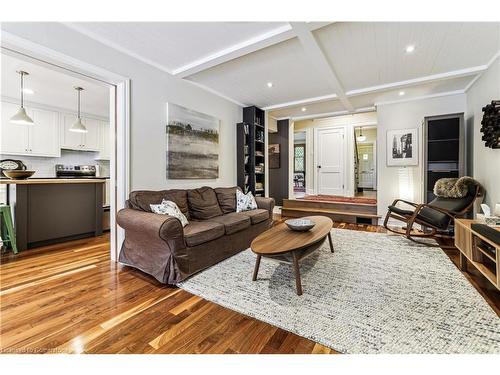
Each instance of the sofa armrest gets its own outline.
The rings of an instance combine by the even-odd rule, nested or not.
[[[117,213],[117,223],[126,231],[137,232],[141,232],[144,236],[160,238],[165,241],[167,241],[180,237],[183,241],[183,228],[179,220],[173,216],[154,214],[156,213],[145,212],[128,208],[124,208]]]
[[[273,210],[275,205],[275,201],[274,198],[260,197],[255,197],[255,198],[258,208],[268,210],[272,219],[273,216]]]
[[[119,211],[117,215],[117,222],[125,231],[125,239],[122,245],[119,257],[121,263],[137,268],[151,275],[162,283],[173,284],[182,279],[189,273],[189,261],[184,238],[183,228],[179,220],[171,216],[157,214],[126,208]]]

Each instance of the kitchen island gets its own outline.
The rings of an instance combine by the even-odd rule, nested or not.
[[[0,185],[7,185],[6,198],[13,211],[16,234],[17,246],[19,250],[82,238],[96,236],[102,234],[103,190],[105,179],[95,178],[31,178],[24,180],[14,180],[4,179],[0,180]]]

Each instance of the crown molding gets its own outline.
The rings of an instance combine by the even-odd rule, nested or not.
[[[465,92],[465,90],[453,90],[455,91],[451,91],[433,94],[420,96],[411,98],[388,101],[376,102],[375,105],[377,107],[383,105],[402,103],[427,99],[439,97],[457,95],[466,93]]]
[[[328,94],[330,95],[325,95],[316,97],[312,97],[283,103],[267,106],[262,108],[262,109],[267,111],[277,109],[282,109],[299,105],[304,104],[309,104],[322,102],[337,98],[337,94]]]

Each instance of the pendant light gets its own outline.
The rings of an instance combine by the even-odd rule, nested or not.
[[[25,75],[29,75],[29,73],[24,71],[18,71],[16,72],[20,75],[21,95],[21,105],[19,109],[15,115],[10,118],[10,122],[15,124],[26,125],[34,125],[34,121],[28,116],[24,107],[24,77]]]
[[[362,135],[362,127],[360,128],[360,132],[359,136],[356,137],[356,140],[359,142],[364,142],[366,140],[366,136]]]
[[[82,122],[80,112],[80,97],[81,91],[85,90],[81,87],[76,87],[73,89],[77,90],[78,96],[78,114],[77,119],[73,124],[69,130],[69,131],[81,133],[87,133],[87,130],[85,126]]]

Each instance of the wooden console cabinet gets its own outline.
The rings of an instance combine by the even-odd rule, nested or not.
[[[460,267],[462,271],[467,271],[467,260],[471,264],[483,275],[500,291],[500,246],[471,229],[471,224],[478,221],[467,219],[455,219],[455,246],[460,250]]]

